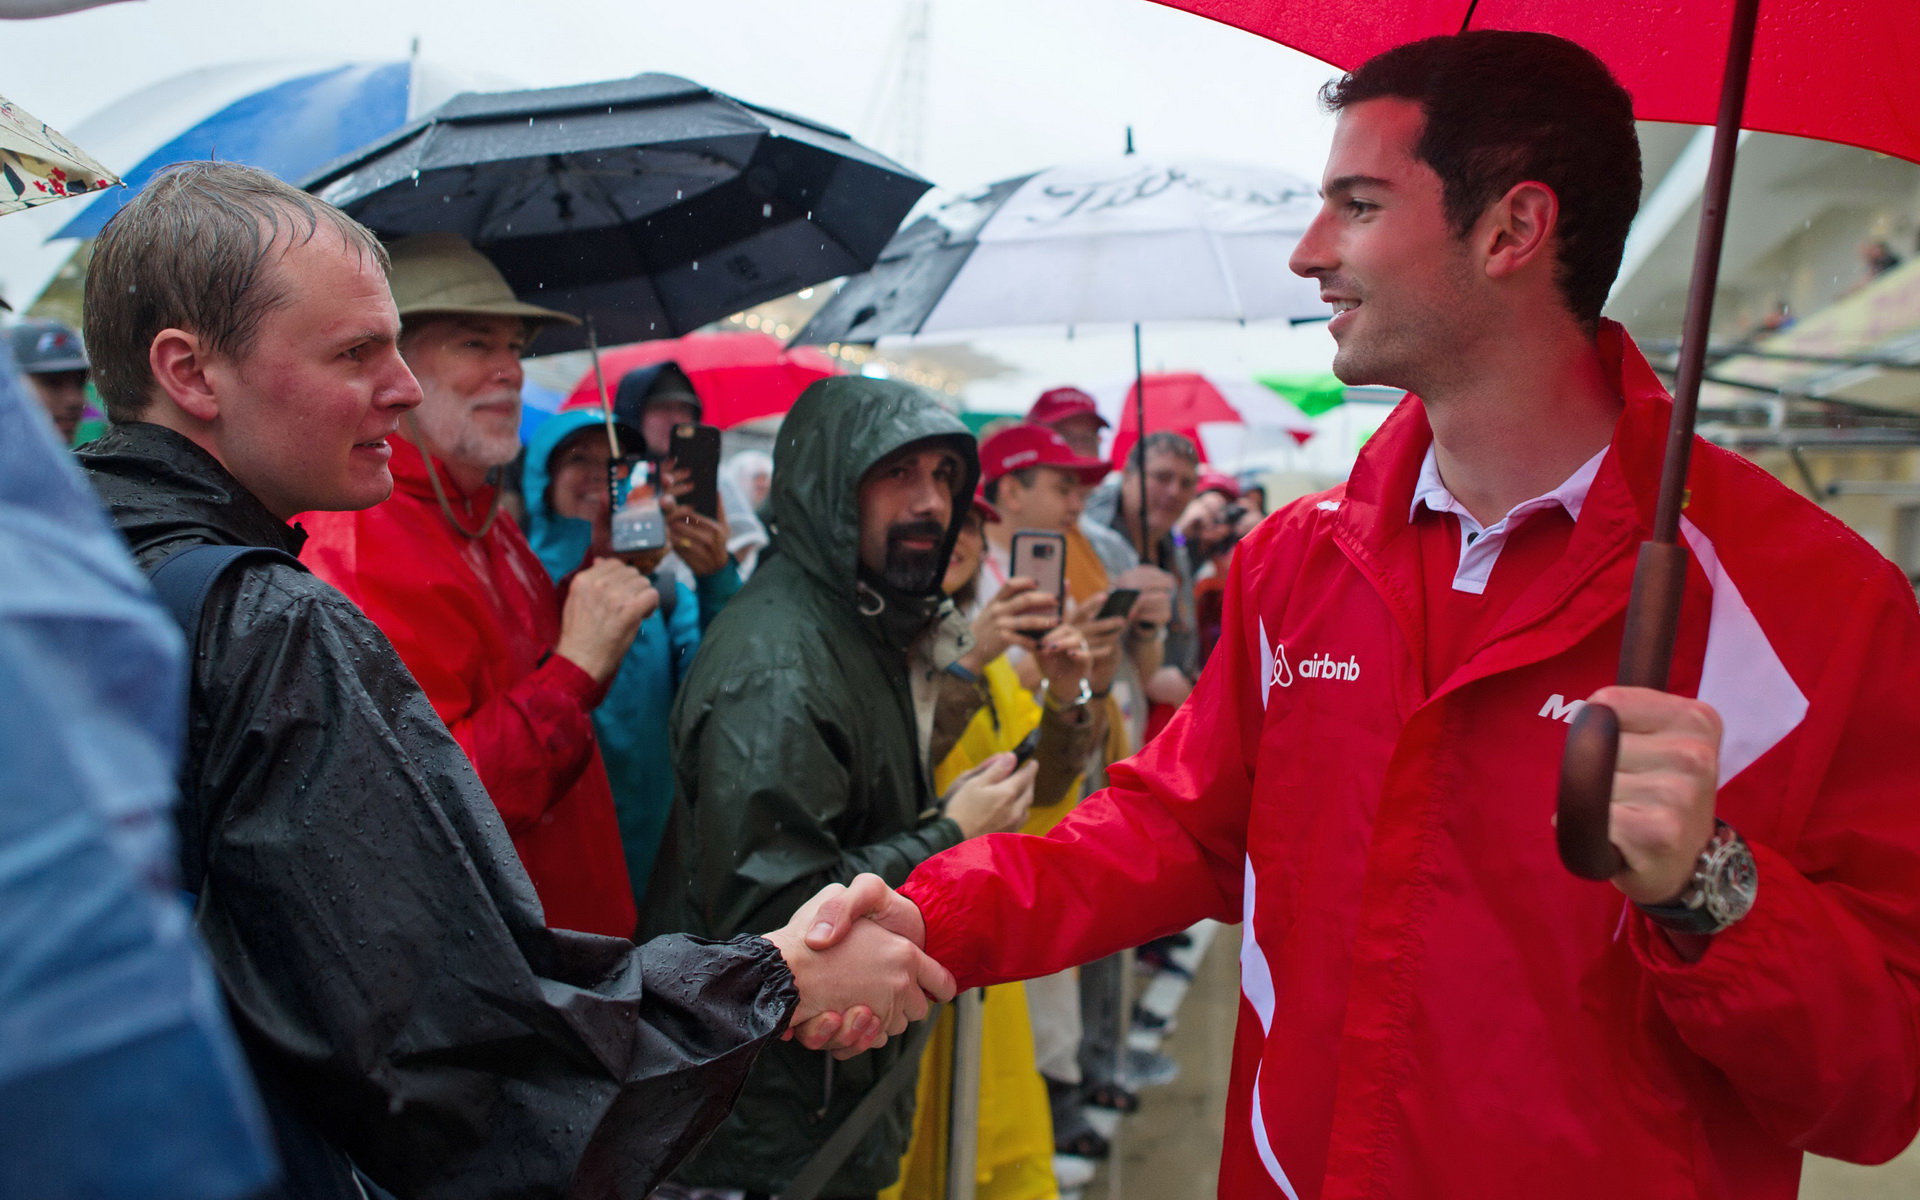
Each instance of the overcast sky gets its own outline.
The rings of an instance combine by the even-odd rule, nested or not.
[[[897,154],[899,106],[884,103],[902,42],[904,0],[464,0],[137,0],[61,17],[0,24],[7,62],[0,91],[57,128],[70,128],[96,109],[140,86],[209,62],[317,56],[349,60],[403,59],[417,36],[423,59],[539,87],[665,70],[756,102],[823,120]],[[1145,0],[930,0],[920,153],[910,164],[943,188],[961,189],[1052,165],[1119,153],[1129,124],[1143,152],[1266,163],[1317,180],[1332,129],[1313,93],[1335,70],[1275,43]],[[1149,335],[1147,365],[1241,371],[1323,368],[1332,347],[1322,331],[1313,329],[1222,332],[1198,339],[1171,329]],[[1131,347],[996,339],[981,348],[1020,362],[1032,374],[983,390],[986,407],[1005,407],[1035,383],[1095,373],[1107,379],[1131,372]]]

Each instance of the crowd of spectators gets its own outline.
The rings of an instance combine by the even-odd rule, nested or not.
[[[913,1116],[920,1043],[891,1039],[946,991],[942,972],[896,935],[892,978],[780,935],[863,874],[895,887],[930,854],[990,831],[1046,832],[1146,736],[1154,703],[1176,703],[1199,669],[1192,581],[1224,568],[1221,507],[1195,488],[1195,447],[1175,434],[1150,437],[1120,483],[1148,475],[1148,549],[1127,529],[1138,502],[1102,493],[1101,417],[1085,392],[1058,387],[983,444],[926,392],[858,376],[815,384],[786,416],[774,454],[736,453],[713,479],[717,512],[702,514],[671,435],[700,421],[706,401],[674,362],[638,368],[614,382],[611,405],[554,413],[521,445],[522,362],[545,327],[575,318],[517,300],[493,264],[460,238],[436,233],[381,245],[348,218],[248,168],[201,165],[163,174],[109,228],[96,253],[87,318],[103,366],[98,377],[78,331],[50,321],[19,321],[8,331],[22,428],[36,399],[59,442],[72,446],[94,381],[110,421],[76,458],[194,648],[178,871],[260,1091],[238,1093],[238,1128],[269,1129],[291,1195],[434,1194],[468,1172],[489,1171],[534,1195],[584,1171],[628,1184],[679,1164],[662,1196],[771,1196],[812,1167],[831,1196],[932,1195],[943,1154],[931,1099]],[[1109,1148],[1084,1119],[1087,1104],[1132,1107],[1119,1055],[1119,960],[987,992],[981,1195],[1045,1196]],[[651,464],[668,534],[658,549],[615,552],[609,476],[623,449]],[[1059,535],[1065,556],[1058,595],[1010,572],[1009,544],[1020,531]],[[699,1098],[664,1128],[618,1129],[614,1117],[665,1086]],[[945,1040],[925,1050],[921,1098],[942,1094],[949,1064]],[[861,1131],[827,1161],[813,1160],[843,1123]],[[830,959],[859,986],[821,983]],[[892,1098],[875,1116],[855,1112],[876,1091]]]

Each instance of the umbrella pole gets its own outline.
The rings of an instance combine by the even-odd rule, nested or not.
[[[1146,453],[1144,443],[1147,434],[1141,325],[1136,322],[1133,326],[1133,345],[1136,370],[1135,396],[1136,442],[1133,452],[1136,464],[1139,487],[1139,515],[1140,561],[1147,564],[1151,546],[1148,517],[1147,478]],[[1129,128],[1129,147],[1131,150],[1131,132]]]
[[[1651,539],[1641,545],[1627,611],[1617,682],[1630,686],[1666,689],[1688,561],[1679,530],[1698,403],[1757,18],[1759,0],[1736,0],[1687,306],[1673,406]],[[1618,722],[1611,708],[1589,704],[1576,716],[1562,761],[1557,838],[1561,861],[1576,875],[1595,880],[1612,878],[1626,863],[1608,839],[1612,779],[1618,746]]]
[[[620,442],[610,400],[604,379],[594,323],[592,315],[588,314],[585,319],[586,333],[592,368],[601,404],[612,457],[617,461],[622,457]]]

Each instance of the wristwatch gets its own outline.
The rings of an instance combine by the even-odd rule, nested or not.
[[[1056,713],[1062,713],[1085,706],[1093,695],[1089,680],[1083,676],[1080,681],[1077,694],[1069,701],[1057,702],[1050,688],[1046,689],[1043,702],[1046,709]]]
[[[1662,927],[1682,934],[1715,935],[1744,917],[1752,908],[1757,892],[1757,874],[1753,856],[1741,836],[1724,821],[1716,820],[1715,831],[1697,862],[1693,876],[1680,896],[1673,903],[1656,905],[1642,904],[1635,905]]]

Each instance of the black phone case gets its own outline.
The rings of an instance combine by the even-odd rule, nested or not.
[[[680,469],[688,473],[693,481],[693,490],[681,500],[709,519],[717,519],[719,514],[718,486],[717,479],[720,462],[721,432],[716,426],[683,424],[675,427],[670,438],[669,455]]]

